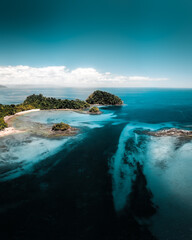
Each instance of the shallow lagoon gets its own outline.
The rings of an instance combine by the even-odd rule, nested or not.
[[[192,145],[191,141],[182,142],[173,137],[164,137],[158,138],[138,135],[133,130],[138,129],[159,129],[163,127],[179,126],[183,128],[190,128],[192,124],[192,90],[122,89],[106,89],[121,97],[124,101],[125,105],[121,107],[102,107],[103,115],[90,115],[67,111],[44,111],[32,113],[18,117],[18,120],[51,124],[62,121],[80,129],[79,133],[73,137],[66,137],[59,139],[47,139],[25,133],[7,137],[0,139],[0,152],[1,190],[3,197],[0,202],[1,206],[3,234],[10,239],[46,239],[51,239],[55,238],[60,239],[99,239],[130,239],[137,235],[139,239],[153,239],[152,235],[159,239],[191,239],[192,196],[190,186],[192,179]],[[8,95],[8,103],[23,101],[26,95],[41,92],[49,96],[85,99],[92,89],[42,89],[15,90],[6,89],[1,91],[1,98],[3,104]],[[15,216],[9,221],[13,212]],[[136,205],[132,204],[135,199]],[[139,201],[147,204],[142,205]],[[24,214],[20,215],[21,210]]]

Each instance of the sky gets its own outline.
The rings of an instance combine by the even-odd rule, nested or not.
[[[80,0],[16,0],[2,0],[0,10],[0,84],[43,84],[59,86],[100,87],[178,87],[192,88],[192,0],[186,0]]]

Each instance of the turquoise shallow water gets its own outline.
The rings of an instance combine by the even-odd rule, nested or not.
[[[178,127],[192,129],[192,90],[150,89],[104,89],[121,97],[124,102],[123,106],[111,106],[101,107],[102,115],[90,115],[67,111],[43,111],[26,114],[17,119],[22,120],[50,124],[63,121],[80,130],[76,136],[57,139],[48,139],[29,134],[20,134],[0,139],[0,177],[1,183],[0,190],[4,197],[0,200],[2,217],[3,235],[7,239],[73,239],[169,239],[173,240],[188,239],[192,238],[192,203],[191,185],[192,179],[192,141],[181,141],[173,137],[167,137],[155,138],[135,133],[135,129],[147,129],[156,130],[165,127]],[[94,89],[64,89],[0,89],[0,102],[6,104],[22,102],[28,94],[38,93],[59,98],[76,98],[85,99]],[[14,212],[14,217],[10,218]]]

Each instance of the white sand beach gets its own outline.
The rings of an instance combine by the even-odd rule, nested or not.
[[[32,112],[40,111],[40,109],[32,109],[30,110],[22,111],[15,114],[17,116],[18,115],[22,115]]]
[[[9,128],[5,128],[5,129],[0,131],[0,137],[2,137],[12,134],[21,133],[25,131],[17,130],[16,129],[12,127],[7,127]]]
[[[40,111],[40,109],[30,109],[32,110],[28,110],[20,112],[19,112],[13,115],[7,116],[4,117],[4,121],[8,124],[8,127],[0,131],[0,137],[3,137],[11,134],[15,134],[24,132],[25,131],[18,130],[14,128],[10,122],[10,121],[13,117],[22,115],[32,112]]]

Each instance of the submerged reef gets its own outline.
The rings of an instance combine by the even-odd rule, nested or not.
[[[157,131],[143,130],[136,130],[135,132],[139,134],[143,134],[151,136],[159,137],[166,136],[181,137],[192,138],[192,131],[188,130],[186,130],[175,128],[170,128],[168,129],[161,129]]]
[[[78,129],[76,128],[74,128],[67,124],[63,123],[54,124],[53,126],[50,125],[37,122],[27,121],[23,121],[19,118],[15,118],[13,122],[13,127],[24,132],[27,132],[37,136],[52,138],[53,137],[72,136],[76,135],[78,133]]]

